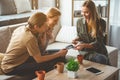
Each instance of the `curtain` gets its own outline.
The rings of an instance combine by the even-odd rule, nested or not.
[[[38,0],[38,3],[39,9],[44,9],[42,10],[47,9],[49,9],[51,7],[55,7],[56,6],[56,2],[55,1],[57,0]]]
[[[110,21],[109,25],[110,23],[109,32],[109,45],[113,46],[119,49],[120,49],[120,44],[119,40],[120,42],[120,37],[118,37],[120,33],[120,0],[110,0],[110,16],[109,20],[110,18],[109,23]]]
[[[110,0],[110,26],[111,24],[114,25],[112,24],[116,25],[120,24],[120,0]]]

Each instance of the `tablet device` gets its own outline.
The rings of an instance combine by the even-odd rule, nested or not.
[[[65,47],[67,48],[65,49],[71,49],[75,47],[73,45],[69,45]]]
[[[88,67],[90,68],[86,68],[87,71],[97,74],[97,75],[102,73],[104,72],[98,69],[93,67]]]
[[[60,51],[60,49],[49,49],[51,50],[46,50],[46,53],[54,53]]]

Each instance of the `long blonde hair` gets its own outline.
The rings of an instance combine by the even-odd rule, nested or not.
[[[47,17],[50,18],[52,18],[56,16],[61,16],[61,13],[59,9],[58,8],[52,7],[47,13]]]
[[[97,23],[96,25],[97,18],[99,21],[100,17],[99,15],[98,15],[96,7],[93,1],[91,0],[86,0],[83,5],[83,7],[87,7],[88,8],[90,12],[90,16],[88,24],[88,32],[91,32],[91,36],[95,38],[96,36],[96,31]]]
[[[37,12],[33,14],[28,20],[28,22],[29,28],[33,28],[35,24],[36,25],[39,27],[40,27],[47,21],[47,17],[44,13],[40,12]]]

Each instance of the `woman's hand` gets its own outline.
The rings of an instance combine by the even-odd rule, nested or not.
[[[79,41],[74,40],[73,39],[72,44],[76,45]]]
[[[74,46],[76,50],[82,50],[84,48],[93,48],[93,46],[91,44],[87,43],[79,43],[81,44],[77,44]]]
[[[57,53],[61,56],[65,56],[67,54],[68,50],[66,49],[62,49]]]
[[[79,42],[79,38],[77,38],[73,40],[72,43],[72,44],[76,44],[75,45]]]
[[[79,44],[74,46],[75,48],[75,50],[81,50],[86,46],[83,44]]]
[[[51,39],[53,38],[52,31],[53,33],[53,28],[49,28],[47,32],[46,32],[50,40]]]

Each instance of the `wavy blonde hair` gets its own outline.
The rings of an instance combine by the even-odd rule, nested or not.
[[[95,5],[93,1],[91,0],[87,0],[83,3],[83,7],[87,7],[89,9],[90,13],[90,18],[88,24],[88,31],[91,32],[91,36],[95,38],[96,36],[96,31],[97,23],[96,25],[97,18],[99,21],[100,17],[101,16],[99,16]]]
[[[52,7],[47,13],[47,17],[50,18],[52,18],[56,16],[61,16],[61,13],[59,9],[58,8]]]

